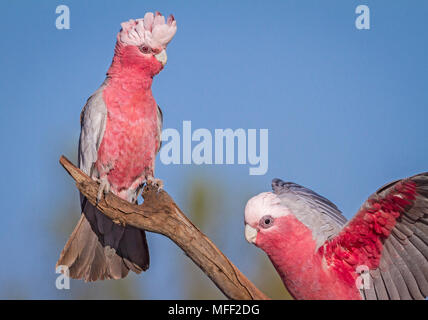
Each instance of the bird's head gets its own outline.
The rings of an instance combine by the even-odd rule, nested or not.
[[[267,245],[279,237],[280,237],[284,230],[283,226],[286,221],[286,217],[290,215],[291,211],[286,207],[281,204],[281,200],[276,194],[269,192],[264,192],[250,199],[247,203],[245,210],[245,236],[247,241],[254,244],[262,249]]]
[[[142,19],[130,20],[121,24],[122,28],[117,36],[117,41],[114,62],[117,62],[119,71],[126,70],[137,70],[146,74],[152,77],[160,72],[163,68],[167,61],[166,47],[176,33],[177,27],[174,17],[170,15],[167,20],[158,11],[154,14],[148,11]]]
[[[309,235],[313,239],[317,247],[321,245],[329,238],[338,233],[346,222],[346,219],[335,205],[327,199],[307,188],[292,182],[285,182],[279,179],[273,179],[272,184],[273,192],[264,192],[250,199],[247,204],[245,210],[245,236],[247,240],[267,252],[270,246],[276,246],[281,242],[283,243],[302,238],[304,234]]]

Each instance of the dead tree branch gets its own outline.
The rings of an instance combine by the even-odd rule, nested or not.
[[[76,182],[76,186],[87,199],[102,212],[116,223],[132,226],[144,230],[161,234],[169,238],[182,249],[185,253],[215,284],[229,299],[250,300],[263,300],[269,298],[241,273],[239,269],[186,217],[166,191],[157,192],[156,188],[152,186],[145,187],[143,194],[144,202],[140,205],[132,204],[110,193],[96,204],[96,199],[98,188],[98,183],[90,178],[84,173],[73,165],[65,156],[60,157],[60,163]]]

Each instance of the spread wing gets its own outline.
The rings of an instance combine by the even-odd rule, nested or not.
[[[353,219],[348,222],[337,236],[327,241],[319,250],[323,254],[328,265],[335,270],[346,281],[355,285],[356,271],[359,266],[366,267],[369,271],[370,282],[361,291],[362,297],[366,299],[423,299],[428,296],[428,173],[423,173],[406,179],[396,181],[381,188],[366,201]]]
[[[78,154],[78,165],[80,169],[88,175],[92,177],[94,176],[94,165],[97,159],[98,150],[102,140],[106,126],[107,110],[103,97],[103,90],[106,84],[103,84],[87,101],[81,113],[81,129]]]

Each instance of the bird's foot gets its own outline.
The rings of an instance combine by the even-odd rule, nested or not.
[[[148,176],[146,180],[147,184],[153,185],[154,186],[158,188],[158,192],[163,189],[163,187],[164,185],[162,180],[157,178],[152,177],[154,176]]]
[[[110,192],[110,184],[106,176],[99,178],[99,186],[97,196],[97,205],[103,196]]]

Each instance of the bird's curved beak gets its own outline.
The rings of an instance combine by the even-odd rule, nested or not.
[[[161,52],[153,56],[163,65],[161,66],[165,66],[165,65],[167,61],[167,55],[165,50],[162,50]]]
[[[245,226],[245,237],[248,242],[254,244],[256,240],[257,234],[257,229],[254,228],[247,224]]]

